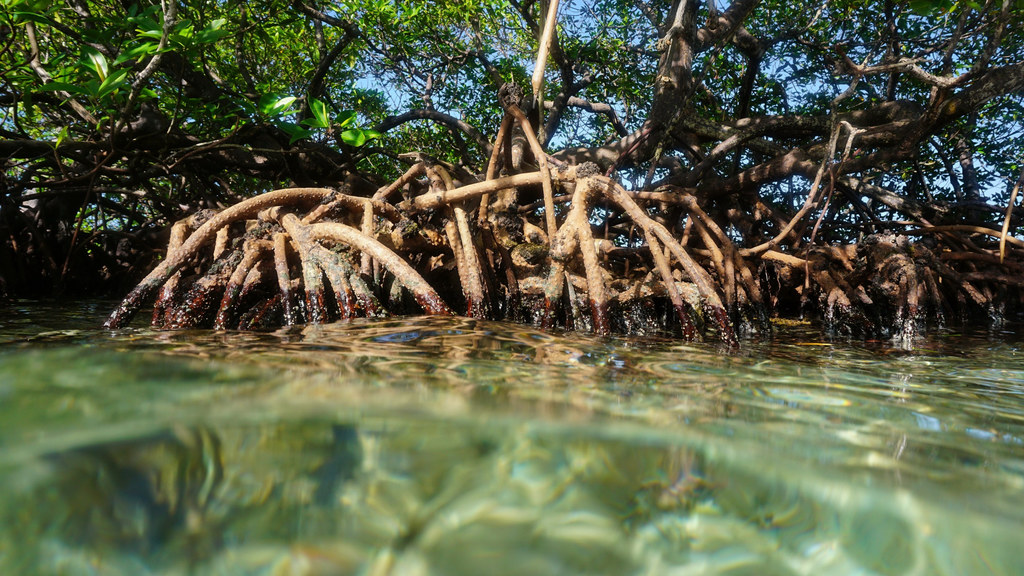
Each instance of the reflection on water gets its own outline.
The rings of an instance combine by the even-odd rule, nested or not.
[[[715,345],[550,334],[519,326],[454,318],[412,318],[299,328],[271,333],[163,332],[134,328],[112,333],[97,330],[107,305],[15,306],[0,310],[0,574],[638,574],[1024,574],[1024,361],[1019,344],[992,337],[940,336],[906,352],[879,343],[828,342],[811,331],[781,333],[771,340],[745,342],[739,354],[727,354]]]

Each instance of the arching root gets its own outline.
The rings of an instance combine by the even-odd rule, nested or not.
[[[109,317],[107,327],[123,327],[150,294],[160,291],[153,323],[157,327],[209,326],[224,329],[323,322],[389,312],[412,312],[395,293],[408,293],[418,310],[428,314],[451,314],[450,302],[462,299],[469,315],[528,320],[507,315],[522,309],[511,302],[529,302],[545,293],[549,303],[541,321],[552,327],[559,316],[574,320],[574,326],[605,334],[629,330],[621,314],[642,301],[669,300],[677,328],[643,318],[643,330],[674,331],[687,338],[698,337],[700,324],[713,329],[723,341],[735,346],[736,337],[723,304],[719,286],[662,224],[650,218],[620,185],[589,168],[580,176],[575,168],[558,170],[547,184],[572,191],[571,202],[552,206],[562,217],[552,237],[498,196],[529,194],[547,180],[537,171],[458,186],[440,166],[407,170],[399,182],[371,200],[324,189],[279,190],[255,197],[197,223],[194,217],[176,225],[167,259],[144,279]],[[655,248],[630,254],[632,278],[624,278],[615,270],[616,248],[607,240],[594,237],[593,208],[599,201],[625,213]],[[424,189],[396,206],[383,199],[403,187]],[[485,194],[494,195],[494,211],[479,211],[472,207]],[[384,275],[369,275],[358,263],[368,258]],[[435,174],[434,186],[416,177]],[[573,313],[585,301],[588,314]],[[500,298],[487,287],[500,285]],[[446,219],[436,209],[448,208]],[[488,220],[475,221],[481,212]]]

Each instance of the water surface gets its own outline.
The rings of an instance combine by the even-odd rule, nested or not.
[[[141,322],[113,333],[97,328],[113,303],[56,304],[19,301],[0,309],[0,574],[364,574],[368,575],[571,574],[863,574],[1024,574],[1024,350],[1013,335],[942,333],[899,351],[882,342],[828,341],[808,327],[785,327],[769,338],[746,340],[737,354],[709,344],[557,334],[509,324],[454,318],[409,318],[341,323],[260,333],[150,330]]]

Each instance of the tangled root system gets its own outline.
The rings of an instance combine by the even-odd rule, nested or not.
[[[1009,258],[1001,258],[993,247],[975,244],[971,237],[991,242],[998,232],[967,227],[925,227],[909,232],[927,241],[910,242],[908,235],[875,234],[852,246],[804,246],[794,229],[801,229],[818,199],[813,189],[804,208],[790,219],[775,219],[775,232],[765,238],[743,237],[726,217],[710,217],[688,191],[666,186],[653,191],[630,191],[591,164],[558,164],[543,152],[525,114],[509,101],[485,176],[479,178],[421,154],[408,155],[409,167],[399,179],[366,198],[344,189],[306,188],[276,190],[244,201],[217,213],[203,211],[174,224],[166,258],[134,288],[106,322],[107,328],[123,327],[143,305],[154,299],[152,325],[159,328],[265,329],[296,324],[405,313],[462,314],[479,318],[505,319],[600,333],[659,333],[691,339],[713,338],[734,347],[742,330],[766,330],[771,314],[820,312],[834,331],[911,339],[928,316],[942,321],[956,311],[983,309],[996,318],[999,292],[1020,287],[1019,241],[1010,241]]]

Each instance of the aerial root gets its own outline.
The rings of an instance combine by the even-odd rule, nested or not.
[[[547,179],[538,170],[478,182],[456,183],[443,165],[420,161],[372,198],[358,198],[330,189],[291,189],[268,192],[217,213],[190,217],[174,225],[166,259],[135,287],[105,323],[112,328],[124,326],[148,297],[157,293],[152,324],[160,328],[203,326],[225,329],[314,323],[412,310],[401,306],[403,292],[426,314],[452,314],[448,301],[463,301],[468,315],[480,318],[509,317],[517,311],[552,328],[561,316],[604,335],[624,328],[612,321],[611,308],[637,298],[667,296],[678,321],[677,332],[689,340],[700,336],[699,324],[712,327],[730,346],[737,342],[717,284],[668,230],[644,211],[620,185],[591,169],[580,176],[573,167],[556,171]],[[592,219],[597,202],[620,209],[649,242],[648,264],[627,262],[625,269],[661,286],[660,291],[623,289],[637,283],[622,276],[609,259],[616,252],[613,243],[595,236]],[[518,195],[557,186],[571,192],[569,201],[552,202],[550,213],[560,213],[560,225],[538,227],[531,218],[499,204],[498,192]],[[731,263],[724,275],[735,275],[749,299],[757,298],[747,266],[715,227],[703,228],[716,239],[705,239],[705,246],[726,245],[722,258]],[[487,194],[494,200],[495,211],[478,210],[475,206]],[[534,298],[544,302],[540,316],[530,314],[539,308],[520,304]],[[699,300],[683,296],[682,284],[691,286]],[[629,260],[643,259],[643,252],[627,250]],[[389,199],[403,190],[397,205]]]
[[[590,328],[601,335],[613,332],[609,306],[657,293],[638,289],[630,270],[648,280],[653,270],[678,317],[680,333],[689,340],[700,335],[694,319],[704,311],[723,340],[734,345],[736,340],[715,282],[663,225],[650,218],[617,183],[598,175],[594,166],[578,177],[576,167],[553,168],[517,98],[509,92],[503,100],[505,112],[483,181],[454,182],[452,167],[421,154],[402,155],[414,160],[401,176],[366,199],[327,189],[281,189],[252,198],[216,214],[195,215],[174,225],[166,259],[135,287],[105,323],[111,329],[125,325],[146,299],[159,290],[154,309],[153,326],[211,325],[219,329],[321,322],[385,313],[381,300],[398,310],[405,290],[424,313],[451,314],[447,301],[462,299],[466,314],[481,319],[537,310],[525,303],[535,298],[543,299],[542,314],[528,317],[552,328],[562,315],[569,326],[589,317]],[[595,199],[618,208],[641,229],[653,249],[647,263],[636,262],[639,252],[627,257],[622,274],[615,269],[605,248],[609,238],[597,239],[591,226]],[[718,276],[732,283],[738,270],[748,298],[757,299],[748,270],[729,243]],[[540,188],[541,222],[517,205],[520,195],[535,195]],[[681,284],[694,285],[699,301],[682,297]],[[724,237],[718,228],[709,226],[720,244]],[[569,194],[556,199],[556,186]],[[590,315],[580,313],[584,297]],[[531,162],[537,169],[523,171]],[[708,249],[717,244],[706,238]]]
[[[754,309],[761,311],[764,307],[763,296],[749,264],[741,255],[735,244],[725,233],[718,224],[703,211],[692,195],[683,194],[681,201],[698,230],[715,263],[716,268],[725,283],[725,293],[729,309],[735,316],[739,300],[737,294],[736,281],[742,287],[744,298]]]
[[[847,247],[815,247],[803,258],[771,250],[762,254],[762,262],[776,270],[786,283],[799,284],[803,307],[821,312],[830,331],[849,335],[891,338],[897,345],[910,346],[927,321],[942,326],[953,311],[983,310],[993,323],[1001,321],[1002,310],[996,306],[997,299],[993,287],[1019,282],[1014,276],[996,269],[1022,271],[1018,264],[1010,260],[1000,263],[995,236],[988,230],[975,227],[935,227],[929,232],[954,233],[971,232],[991,239],[982,252],[940,251],[926,243],[911,243],[907,236],[889,233],[866,236],[858,245]],[[950,241],[962,245],[963,238],[955,238]]]
[[[679,236],[651,215],[644,193],[631,193],[587,164],[553,171],[550,182],[536,171],[465,183],[455,181],[445,166],[421,160],[373,198],[360,198],[330,189],[281,189],[245,201],[216,214],[203,212],[173,225],[166,259],[132,291],[106,321],[109,328],[124,326],[147,297],[155,296],[152,325],[162,328],[210,326],[219,329],[284,326],[399,313],[452,314],[452,304],[472,317],[522,320],[553,328],[561,324],[605,334],[634,330],[622,319],[635,301],[662,297],[670,306],[673,328],[661,317],[657,330],[696,340],[708,329],[729,346],[737,345],[736,325],[743,309],[768,311],[762,280],[774,269],[779,286],[787,284],[803,295],[803,307],[821,311],[834,331],[912,338],[926,314],[942,321],[950,311],[967,303],[996,315],[994,286],[1021,285],[1017,276],[999,270],[1023,271],[1013,253],[1000,265],[998,252],[936,251],[897,235],[872,235],[853,248],[815,246],[799,256],[774,248],[747,254],[689,194],[660,195],[656,202],[678,206],[687,226]],[[535,197],[545,181],[564,192],[553,205],[558,217],[550,235],[543,217],[512,209],[499,195]],[[987,230],[934,228],[927,233],[992,235]],[[594,214],[598,206],[608,215],[602,238]],[[477,209],[484,196],[491,197],[490,210]],[[770,305],[780,303],[778,289]]]
[[[311,204],[319,202],[334,192],[330,189],[316,188],[297,188],[274,191],[248,199],[224,210],[205,221],[180,246],[168,251],[166,258],[137,285],[114,311],[103,326],[110,328],[122,327],[132,318],[144,301],[148,298],[187,263],[198,255],[200,249],[213,240],[220,229],[233,223],[255,216],[260,210],[277,205]]]
[[[268,253],[273,250],[273,244],[265,240],[247,241],[243,248],[243,257],[232,273],[225,288],[213,325],[214,329],[225,329],[232,321],[243,289],[250,274],[261,259]]]
[[[667,186],[656,191],[629,191],[591,164],[566,166],[548,158],[517,102],[509,102],[483,178],[468,176],[464,170],[421,154],[402,155],[409,164],[398,178],[369,197],[353,196],[343,189],[303,188],[277,190],[250,198],[220,212],[203,211],[172,225],[166,258],[135,287],[104,323],[110,329],[125,326],[148,299],[154,298],[152,325],[159,328],[208,327],[219,329],[265,328],[406,313],[451,314],[453,309],[475,318],[517,320],[552,328],[589,329],[598,334],[677,334],[690,341],[712,333],[730,348],[736,346],[738,329],[766,330],[771,308],[820,312],[834,331],[912,339],[922,318],[929,314],[941,320],[951,311],[973,305],[997,316],[994,287],[1022,286],[1021,242],[995,230],[966,226],[924,226],[908,232],[930,240],[911,244],[905,235],[870,234],[855,247],[801,246],[800,227],[809,224],[816,199],[810,196],[796,216],[785,217],[758,203],[757,212],[768,215],[766,237],[740,235],[744,220],[731,213],[710,211],[685,190]]]
[[[452,219],[446,224],[446,234],[457,265],[465,299],[467,303],[467,316],[478,318],[485,318],[489,316],[489,305],[484,290],[485,283],[483,277],[484,272],[477,253],[477,247],[470,230],[469,217],[462,204],[452,204],[450,210]],[[444,167],[434,164],[428,164],[425,171],[431,178],[432,188],[440,190],[446,193],[456,189],[451,176]]]
[[[609,201],[620,207],[645,234],[658,240],[680,264],[684,272],[695,286],[716,328],[722,341],[733,347],[737,344],[736,336],[726,310],[710,276],[690,255],[687,251],[662,224],[649,217],[619,184],[608,178],[601,176],[593,176],[601,183],[598,187]]]

